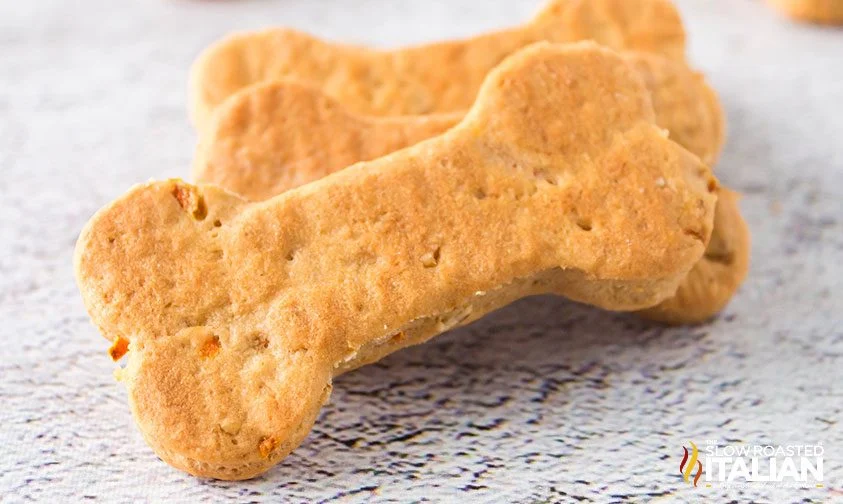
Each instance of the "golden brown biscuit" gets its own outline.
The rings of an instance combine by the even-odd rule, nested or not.
[[[767,0],[776,8],[787,15],[795,19],[825,24],[843,24],[843,0]]]
[[[523,26],[467,39],[386,51],[322,41],[309,35],[289,29],[276,29],[230,36],[211,46],[199,56],[191,72],[190,96],[192,121],[202,131],[211,111],[226,98],[244,87],[267,80],[291,78],[312,83],[354,111],[365,115],[417,115],[463,111],[471,106],[485,75],[505,57],[519,49],[537,41],[566,42],[591,39],[614,49],[630,49],[659,53],[677,60],[684,60],[685,34],[679,14],[670,0],[551,0],[545,9]]]
[[[717,184],[708,168],[655,125],[650,97],[638,73],[614,53],[589,42],[570,46],[536,44],[508,58],[490,74],[467,116],[448,132],[376,160],[358,164],[263,202],[253,204],[215,186],[193,186],[175,181],[141,184],[97,213],[82,232],[75,253],[76,278],[91,317],[106,337],[130,340],[127,366],[123,374],[134,415],[147,441],[164,460],[193,474],[228,479],[245,479],[269,469],[302,441],[330,393],[332,376],[475,319],[524,295],[548,291],[604,308],[627,311],[652,306],[671,295],[703,253],[711,233]]]
[[[284,191],[322,177],[357,162],[371,160],[441,133],[456,124],[463,115],[458,113],[421,116],[372,117],[356,114],[311,86],[296,81],[270,81],[245,88],[225,100],[210,118],[207,130],[198,144],[192,174],[197,182],[216,184],[254,201],[270,198]],[[657,124],[670,131],[670,138],[699,156],[709,167],[715,163],[724,142],[724,116],[715,92],[706,84],[702,75],[692,71],[683,63],[649,53],[627,52],[623,57],[639,71],[652,95]]]

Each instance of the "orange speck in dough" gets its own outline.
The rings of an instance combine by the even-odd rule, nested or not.
[[[218,336],[213,336],[213,337],[204,342],[199,349],[200,355],[203,358],[210,358],[215,356],[221,350],[221,345]]]
[[[128,351],[129,342],[128,340],[118,336],[113,342],[108,352],[113,361],[117,361],[121,359]]]
[[[269,436],[271,437],[266,437],[260,442],[259,446],[259,450],[263,458],[268,458],[278,445],[278,441],[273,437]]]

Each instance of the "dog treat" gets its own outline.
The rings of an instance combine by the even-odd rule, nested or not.
[[[127,368],[121,373],[135,417],[147,441],[164,461],[196,475],[241,480],[264,472],[300,444],[330,393],[333,376],[471,321],[524,295],[549,292],[608,309],[631,310],[653,306],[672,295],[707,247],[713,222],[718,181],[698,158],[668,139],[655,122],[650,96],[638,73],[615,53],[591,43],[564,46],[536,44],[508,58],[489,75],[474,106],[460,123],[441,135],[376,160],[358,164],[263,202],[252,203],[213,185],[194,186],[173,180],[139,185],[95,214],[81,234],[74,257],[77,280],[90,316],[105,336],[129,341]]]
[[[843,24],[843,0],[769,0],[770,3],[779,10],[792,18],[807,21],[824,24]]]
[[[197,182],[217,184],[251,200],[267,199],[284,191],[320,178],[352,164],[377,158],[441,133],[458,123],[463,114],[438,114],[422,116],[375,117],[358,115],[314,88],[296,81],[282,80],[254,85],[237,92],[220,105],[208,122],[208,128],[198,144],[192,175]],[[701,75],[690,70],[685,64],[647,53],[627,52],[623,57],[639,71],[652,95],[657,124],[670,131],[670,138],[700,157],[709,167],[715,163],[724,142],[724,118],[717,96]]]
[[[680,285],[675,295],[656,306],[639,312],[644,317],[672,324],[696,323],[706,321],[724,308],[745,278],[749,267],[750,233],[738,207],[738,194],[722,187],[718,190],[718,199],[715,209],[714,226],[710,241],[703,256]]]
[[[523,26],[464,40],[438,43],[388,51],[327,42],[291,29],[275,29],[229,36],[205,50],[196,61],[191,73],[190,95],[191,117],[198,129],[203,130],[211,111],[226,98],[240,89],[267,80],[290,78],[312,83],[355,112],[370,115],[417,115],[463,111],[472,105],[477,91],[487,73],[506,56],[536,41],[567,42],[591,39],[614,49],[630,49],[658,53],[677,60],[684,60],[685,34],[680,16],[670,0],[551,0],[542,12]]]

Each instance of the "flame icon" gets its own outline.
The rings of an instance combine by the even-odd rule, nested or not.
[[[689,450],[683,446],[684,456],[680,464],[680,473],[683,477],[684,481],[690,483],[690,476],[693,471],[696,462],[698,469],[693,481],[694,486],[696,487],[699,480],[703,474],[703,468],[701,463],[698,459],[698,448],[693,442],[689,442],[692,447],[689,461]]]

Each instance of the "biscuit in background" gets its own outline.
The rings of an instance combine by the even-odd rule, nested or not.
[[[260,83],[239,91],[223,102],[212,115],[205,133],[200,137],[193,163],[193,178],[196,182],[215,184],[253,201],[265,200],[293,188],[316,180],[360,161],[370,161],[442,133],[458,123],[464,114],[436,114],[421,116],[400,116],[382,117],[358,115],[314,88],[299,82],[285,80]]]
[[[552,0],[535,18],[519,27],[490,33],[470,39],[436,43],[394,50],[379,50],[330,42],[290,29],[273,29],[229,36],[206,49],[193,65],[190,81],[190,105],[192,122],[202,131],[212,110],[226,98],[242,88],[267,80],[291,78],[311,83],[356,112],[368,115],[417,115],[463,111],[470,107],[486,74],[505,57],[521,48],[538,41],[567,42],[590,39],[614,49],[630,49],[658,53],[676,60],[684,60],[685,33],[679,14],[670,0]]]
[[[794,19],[824,24],[843,24],[843,0],[768,0],[768,2],[780,11]]]

